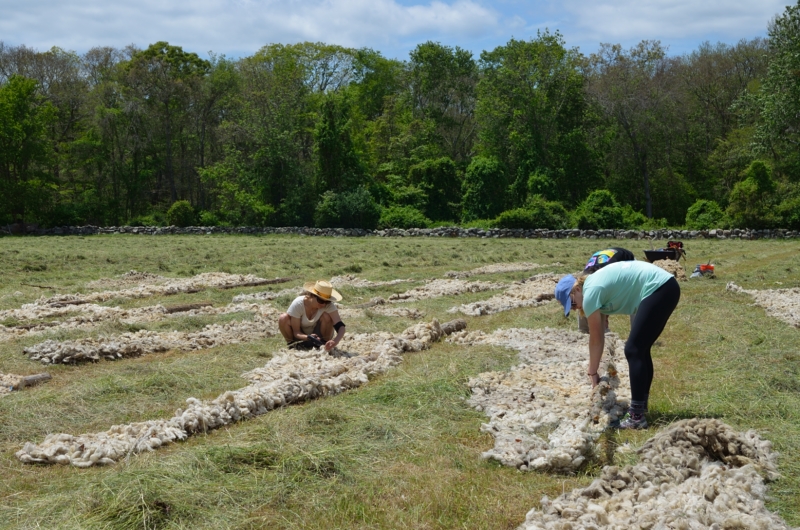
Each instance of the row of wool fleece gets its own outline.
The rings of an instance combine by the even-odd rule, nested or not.
[[[250,312],[263,315],[277,313],[270,305],[250,303],[232,303],[221,307],[204,306],[170,314],[167,308],[160,304],[137,308],[108,307],[95,304],[73,305],[58,308],[28,304],[19,309],[8,311],[13,319],[19,321],[29,321],[75,314],[61,321],[40,322],[30,325],[7,327],[0,324],[0,341],[62,330],[77,330],[88,331],[108,321],[115,320],[127,324],[158,322],[168,318],[194,316],[223,315],[244,312]]]
[[[449,309],[447,313],[454,313],[459,312],[466,315],[475,316],[489,315],[522,307],[534,307],[548,302],[554,298],[554,289],[561,276],[551,273],[537,275],[519,282],[515,282],[502,293],[495,295],[488,299],[460,305]]]
[[[0,396],[10,393],[13,389],[17,388],[22,384],[23,377],[15,374],[8,374],[0,373]]]
[[[615,334],[607,333],[603,358],[605,365],[600,385],[592,389],[585,378],[588,344],[588,335],[573,331],[546,328],[541,330],[523,329],[497,330],[489,335],[479,332],[461,332],[450,337],[448,341],[466,345],[491,344],[519,350],[519,363],[508,371],[483,373],[468,381],[472,392],[469,404],[488,415],[490,420],[480,428],[494,437],[494,447],[483,453],[483,457],[523,470],[571,473],[598,453],[597,441],[609,424],[619,419],[628,407],[630,396],[627,384],[620,385],[620,376],[627,381],[627,362],[620,358],[624,345]]]
[[[726,290],[749,295],[755,299],[755,305],[764,308],[768,314],[796,328],[800,328],[800,288],[757,290],[746,290],[732,282],[726,284]]]
[[[84,294],[67,294],[57,295],[47,298],[41,297],[34,304],[41,306],[101,302],[119,298],[136,299],[190,292],[211,288],[221,288],[267,281],[262,278],[252,275],[231,274],[220,272],[200,273],[190,278],[181,278],[169,279],[162,283],[142,283],[132,288],[109,291],[103,291]]]
[[[62,341],[47,340],[22,350],[31,359],[47,364],[95,362],[102,359],[113,360],[172,350],[190,351],[210,348],[222,345],[249,342],[272,336],[277,332],[275,310],[268,306],[261,306],[253,320],[231,322],[223,324],[210,324],[196,332],[156,332],[143,330],[133,333],[124,333],[111,337],[87,338]]]
[[[434,319],[431,323],[420,323],[399,334],[383,333],[354,335],[346,337],[340,344],[342,350],[352,356],[333,356],[320,349],[307,352],[281,350],[262,368],[243,374],[252,384],[241,389],[224,393],[212,401],[204,401],[189,397],[186,409],[178,410],[172,418],[114,426],[105,432],[75,436],[67,434],[50,434],[39,445],[27,442],[15,456],[24,463],[56,463],[87,467],[97,464],[112,464],[129,455],[151,450],[198,433],[204,432],[265,413],[276,408],[328,395],[333,395],[366,383],[372,376],[383,373],[401,362],[403,353],[425,350],[446,334],[466,325],[461,321],[456,325],[451,323],[442,326]]]
[[[765,480],[777,479],[776,464],[777,454],[772,450],[770,442],[762,439],[753,431],[738,432],[717,419],[695,419],[679,421],[649,440],[639,451],[640,459],[636,465],[623,467],[605,466],[601,475],[587,487],[573,490],[554,499],[543,497],[540,509],[531,509],[519,530],[573,530],[581,529],[614,530],[646,529],[705,530],[741,529],[756,530],[781,530],[790,528],[780,517],[765,508],[766,489]]]

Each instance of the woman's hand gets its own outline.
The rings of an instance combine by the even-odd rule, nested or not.
[[[593,373],[595,374],[586,374],[589,376],[592,386],[592,388],[596,387],[599,383],[600,382],[600,378],[598,373]]]
[[[334,340],[330,340],[325,343],[325,350],[328,351],[332,350],[337,344]]]

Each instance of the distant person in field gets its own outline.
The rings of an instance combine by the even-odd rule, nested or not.
[[[582,275],[577,279],[570,292],[570,303],[587,318],[589,327],[589,358],[588,373],[593,387],[600,383],[598,371],[603,351],[605,336],[602,316],[612,314],[636,314],[624,351],[629,367],[631,394],[630,409],[617,427],[621,429],[644,429],[648,426],[645,416],[647,409],[650,389],[654,373],[651,351],[652,346],[660,335],[680,299],[680,287],[672,274],[650,263],[639,261],[624,261],[609,265],[590,275]]]
[[[341,321],[335,301],[341,301],[342,297],[327,281],[317,281],[304,284],[303,291],[290,305],[286,313],[281,314],[278,322],[280,331],[290,348],[301,349],[309,349],[323,347],[326,351],[330,351],[337,346],[345,334],[345,324]]]
[[[587,262],[581,275],[585,275],[593,273],[612,263],[623,261],[634,261],[634,256],[632,252],[624,248],[612,247],[594,253]],[[570,292],[575,283],[576,279],[574,275],[566,275],[558,283],[555,289],[555,298],[564,306],[565,312],[565,316],[569,316],[571,308],[570,301]],[[577,318],[579,331],[585,333],[589,333],[588,323],[584,315],[578,313]],[[606,314],[603,322],[605,330],[608,330],[608,318]],[[631,317],[631,326],[633,323],[633,314]]]

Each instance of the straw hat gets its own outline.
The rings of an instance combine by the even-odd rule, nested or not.
[[[303,289],[325,300],[341,301],[342,297],[341,294],[335,290],[329,282],[320,280],[315,282],[308,282],[303,285]]]

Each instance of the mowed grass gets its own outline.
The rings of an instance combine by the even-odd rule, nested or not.
[[[110,322],[93,331],[42,335],[0,343],[0,372],[27,374],[48,370],[54,378],[48,383],[0,398],[0,528],[516,528],[544,494],[553,497],[591,482],[619,442],[639,446],[659,428],[677,419],[696,416],[717,417],[741,430],[756,429],[780,450],[782,479],[771,485],[769,506],[793,525],[800,525],[800,355],[797,329],[770,317],[748,297],[724,290],[729,280],[750,289],[800,287],[799,243],[795,241],[686,241],[689,267],[712,259],[719,277],[682,283],[682,300],[654,350],[656,370],[650,416],[656,427],[644,432],[611,434],[603,441],[611,449],[604,459],[571,476],[519,472],[481,459],[480,454],[494,445],[490,436],[479,431],[486,417],[466,405],[468,379],[484,371],[507,369],[516,362],[516,352],[483,346],[467,348],[440,343],[428,351],[406,355],[404,364],[355,391],[279,410],[146,454],[132,456],[113,467],[23,466],[13,455],[26,441],[39,442],[50,432],[79,434],[103,431],[115,424],[169,417],[191,397],[208,399],[246,384],[239,374],[264,364],[283,342],[278,338],[187,353],[175,352],[79,366],[44,366],[27,359],[21,348],[51,338],[109,335],[137,329],[192,331],[224,317],[180,318],[133,326]],[[234,294],[281,289],[345,273],[372,280],[441,278],[449,270],[467,270],[493,263],[528,261],[548,266],[528,272],[476,276],[468,280],[519,280],[540,272],[566,273],[579,270],[591,253],[605,246],[625,246],[641,257],[649,241],[628,241],[407,238],[316,238],[292,236],[96,236],[92,237],[0,238],[0,310],[59,293],[89,292],[85,283],[135,269],[176,278],[214,271],[294,278],[282,285],[107,302],[127,307],[205,301],[224,306]],[[574,319],[564,319],[556,302],[544,306],[467,319],[469,329],[576,327]],[[450,320],[449,307],[491,296],[490,292],[408,303],[426,312],[425,319]],[[366,312],[365,317],[347,321],[348,332],[400,331],[414,322]],[[355,304],[411,288],[419,283],[375,289],[342,288],[346,303]],[[627,318],[611,317],[611,329],[627,335]],[[243,313],[223,319],[250,318]]]

